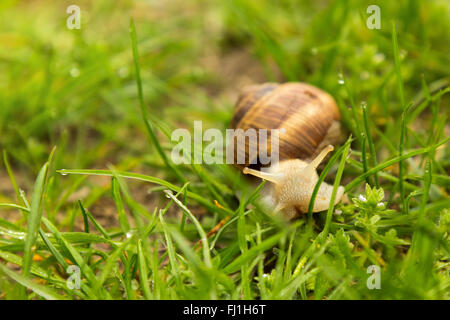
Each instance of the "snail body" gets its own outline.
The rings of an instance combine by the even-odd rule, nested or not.
[[[237,145],[237,152],[242,151],[246,154],[245,163],[241,164],[235,163],[245,174],[249,174],[271,182],[268,187],[263,190],[263,199],[272,205],[275,212],[282,212],[286,218],[290,219],[307,211],[312,192],[319,178],[316,169],[333,147],[340,139],[340,116],[338,108],[333,98],[325,92],[311,85],[303,83],[266,83],[248,87],[243,90],[237,102],[231,123],[232,129],[280,129],[281,133],[279,137],[278,150],[271,150],[270,136],[266,141],[258,140],[257,148],[264,148],[273,153],[277,153],[278,162],[274,163],[268,168],[257,169],[263,166],[252,158],[254,154],[247,143]],[[323,182],[320,187],[315,201],[313,212],[322,211],[328,208],[333,187]],[[341,200],[344,190],[341,185],[336,192],[335,204]]]

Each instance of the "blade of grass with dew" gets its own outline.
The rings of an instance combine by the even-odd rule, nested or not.
[[[422,287],[427,288],[433,281],[432,277],[427,276],[432,272],[434,256],[433,250],[438,244],[431,234],[426,231],[430,222],[426,217],[426,212],[425,208],[428,201],[431,184],[432,165],[430,160],[428,160],[425,165],[424,179],[422,197],[416,223],[412,237],[412,242],[407,255],[406,261],[404,266],[403,273],[406,276],[414,277],[414,280]],[[434,227],[434,223],[430,224]]]
[[[196,273],[200,278],[204,278],[203,280],[207,280],[206,278],[210,276],[205,271],[206,267],[202,261],[195,253],[188,241],[185,238],[178,230],[169,225],[166,225],[166,230],[174,241],[176,242],[178,246],[184,254],[185,258],[191,266],[191,267]]]
[[[45,244],[56,260],[62,266],[65,272],[66,271],[67,272],[69,265],[63,256],[56,248],[48,238],[41,228],[39,231],[39,233],[41,237]],[[81,283],[81,288],[86,294],[89,299],[97,299],[96,295],[93,292],[93,291],[82,282]],[[78,295],[85,295],[75,291],[73,293],[77,294]],[[45,218],[42,219],[45,221]]]
[[[130,33],[132,49],[134,62],[135,66],[136,80],[138,90],[138,94],[140,106],[141,114],[143,118],[146,128],[151,140],[157,151],[168,168],[174,173],[178,180],[184,183],[186,182],[184,178],[178,170],[173,165],[169,160],[163,150],[158,140],[150,122],[148,116],[147,110],[146,110],[143,96],[142,83],[140,74],[139,57],[137,43],[137,38],[135,26],[133,19],[130,19]]]
[[[17,201],[21,202],[20,192],[14,175],[9,163],[8,156],[6,150],[3,150],[3,161],[10,180],[16,195]]]
[[[220,284],[229,290],[233,290],[234,286],[232,281],[226,275],[222,270],[215,269],[206,267],[204,263],[196,254],[189,242],[177,229],[167,225],[167,231],[183,253],[186,262],[194,272],[195,277],[198,281],[198,286],[203,288],[202,292],[204,293],[203,297],[210,299],[217,299],[217,284]]]
[[[297,231],[298,227],[296,226],[293,230],[289,237],[288,250],[287,248],[286,260],[284,270],[284,279],[285,281],[289,279],[291,275],[292,269],[292,251],[294,243],[294,241]]]
[[[55,237],[61,244],[70,254],[74,261],[78,266],[81,270],[84,276],[86,277],[93,287],[97,287],[97,279],[95,274],[86,262],[78,251],[64,237],[50,221],[45,219],[43,222],[46,227]]]
[[[386,172],[381,171],[377,171],[380,177],[392,182],[397,183],[399,179],[397,177],[390,174]],[[347,162],[351,166],[357,169],[359,170],[357,171],[362,171],[363,174],[367,174],[366,173],[363,168],[363,164],[351,158],[349,158]],[[419,187],[415,185],[408,182],[404,182],[405,189],[412,190],[417,190]],[[414,176],[409,176],[408,178],[412,180],[414,180]],[[356,154],[358,152],[352,151]]]
[[[137,263],[137,259],[138,255],[136,254],[132,254],[129,259],[125,262],[124,266],[124,270],[122,275],[124,280],[124,289],[128,300],[132,300],[136,299],[136,293],[131,281],[135,278],[135,274],[133,274],[132,270],[133,266]]]
[[[111,180],[111,184],[112,196],[114,200],[117,210],[119,223],[124,234],[126,234],[130,229],[130,225],[125,211],[124,208],[123,202],[121,197],[118,183],[116,178],[114,176]]]
[[[148,270],[147,264],[144,253],[143,254],[142,241],[140,238],[137,243],[138,251],[139,273],[140,283],[144,296],[145,300],[152,300],[153,297],[149,287]]]
[[[0,208],[2,207],[7,208],[16,209],[20,210],[24,212],[28,212],[31,211],[27,208],[20,205],[8,203],[0,203]]]
[[[347,157],[349,153],[351,141],[352,141],[352,137],[350,136],[344,146],[344,149],[342,154],[341,159],[336,176],[334,181],[333,188],[331,195],[329,207],[327,213],[325,225],[323,230],[321,233],[324,238],[328,235],[330,225],[332,217],[337,190],[340,185],[340,183],[343,173]]]
[[[276,245],[282,237],[286,231],[280,232],[264,240],[259,244],[250,248],[246,253],[241,255],[234,260],[223,269],[223,272],[227,274],[233,273],[239,270],[242,264],[252,259],[261,253]]]
[[[311,221],[315,200],[319,189],[326,176],[331,168],[345,149],[345,144],[339,148],[331,157],[322,171],[316,184],[311,195],[310,202],[308,208],[308,221]]]
[[[431,101],[425,100],[417,106],[418,105],[413,105],[413,110],[410,114],[407,120],[407,124],[409,124],[413,122],[420,114],[431,102],[436,100],[437,99],[450,92],[450,87],[447,87],[431,95]]]
[[[175,202],[180,208],[189,218],[194,224],[196,228],[202,242],[204,261],[207,268],[211,268],[212,267],[212,263],[209,249],[207,236],[199,221],[197,219],[183,203],[174,196],[171,192],[165,191],[165,194]]]
[[[117,170],[115,172],[118,177],[126,178],[144,181],[154,183],[163,186],[176,192],[179,192],[180,187],[174,185],[164,180],[150,176],[136,173],[129,172]],[[197,194],[187,190],[186,194],[188,197],[198,202],[212,211],[220,213],[235,214],[232,210],[225,208],[220,208],[216,206],[212,203],[201,196]],[[58,172],[64,174],[72,174],[93,175],[110,176],[114,176],[111,170],[101,170],[79,169],[62,169],[57,171]]]
[[[69,265],[65,260],[62,254],[59,252],[48,238],[42,229],[41,230],[40,228],[39,233],[43,241],[56,260],[57,261],[59,262],[62,267],[63,267],[65,271]]]
[[[447,138],[442,141],[434,145],[424,148],[416,149],[405,154],[404,155],[395,157],[380,164],[357,177],[345,186],[345,192],[349,191],[365,180],[365,177],[370,175],[394,164],[417,155],[423,154],[435,149],[444,144],[450,141],[450,138]]]
[[[99,232],[107,239],[110,240],[111,238],[107,232],[96,220],[89,211],[85,209],[81,201],[79,199],[78,203],[81,210],[83,214],[83,218],[86,217],[86,219],[85,224],[89,224],[88,223],[87,219],[91,220],[91,221]],[[88,231],[87,233],[89,233],[89,228]]]
[[[366,145],[366,140],[367,142],[366,136],[363,132],[361,151],[361,159],[363,171],[363,173],[366,173],[368,171],[367,164]],[[367,175],[365,179],[367,184],[371,184],[368,176]]]
[[[398,153],[400,157],[402,155],[404,150],[404,146],[406,142],[407,135],[406,124],[406,116],[410,107],[412,106],[412,103],[411,103],[403,109],[401,117],[401,129],[400,134],[399,151]],[[403,208],[405,206],[404,185],[404,174],[405,176],[403,163],[401,160],[399,163],[399,184],[400,194]]]
[[[166,300],[164,287],[159,268],[158,254],[159,244],[158,238],[153,241],[153,246],[152,250],[149,255],[149,260],[151,272],[152,286],[153,298],[156,300]]]
[[[40,278],[44,280],[48,283],[57,286],[57,287],[66,291],[66,293],[70,293],[68,289],[66,284],[66,280],[56,275],[52,276],[48,269],[46,270],[33,263],[30,270],[31,274]],[[0,257],[6,261],[17,265],[22,268],[23,262],[23,258],[13,253],[0,251]],[[72,292],[81,298],[86,299],[87,297],[83,294],[79,292]]]
[[[48,300],[67,300],[64,296],[58,294],[58,293],[46,286],[41,285],[34,282],[26,276],[19,274],[11,270],[2,264],[0,264],[0,270],[5,274],[23,286],[31,290],[40,296]]]
[[[313,255],[315,250],[317,246],[324,242],[329,231],[329,228],[331,223],[332,211],[334,207],[334,200],[338,189],[345,165],[346,159],[348,155],[350,148],[352,137],[350,136],[342,148],[342,154],[341,159],[333,186],[329,207],[327,213],[325,225],[323,229],[313,242],[307,249],[303,255],[300,259],[293,273],[294,276],[298,276],[308,259]]]
[[[264,255],[265,254],[261,253],[262,256],[258,263],[257,271],[258,277],[258,287],[260,294],[261,300],[266,300],[269,294],[269,291],[265,283],[264,262]],[[257,223],[256,226],[256,245],[260,245],[262,241],[261,227],[259,223]]]
[[[246,254],[248,250],[247,241],[246,226],[244,212],[243,201],[238,209],[237,232],[238,243],[241,253],[242,254]],[[241,284],[243,291],[243,295],[244,299],[248,300],[252,298],[249,277],[249,269],[248,262],[246,262],[241,265]]]
[[[342,71],[341,71],[339,75],[340,79],[339,78],[339,83],[343,85],[347,93],[350,103],[354,123],[352,127],[354,128],[354,134],[356,137],[360,145],[362,145],[361,135],[362,131],[360,127],[358,114],[356,108],[356,106],[353,95],[347,82]]]
[[[422,194],[422,198],[420,206],[419,213],[417,219],[416,228],[419,229],[423,225],[426,215],[425,207],[428,200],[432,179],[431,176],[432,173],[431,162],[428,160],[425,166],[424,180],[424,184]],[[413,236],[412,244],[411,247],[411,251],[414,251],[420,242],[419,240],[420,236],[418,235],[416,230]]]
[[[405,100],[403,80],[402,78],[400,61],[398,49],[397,33],[396,32],[395,23],[393,23],[392,30],[392,40],[395,68],[397,76],[398,89],[399,91],[401,108],[405,111],[402,112],[402,123],[400,139],[398,153],[400,157],[403,155],[404,144],[405,134],[405,123],[406,119],[405,114],[406,107]],[[405,203],[404,189],[403,184],[403,179],[404,169],[402,159],[399,162],[399,187],[400,195],[403,207],[404,207]]]
[[[126,183],[118,174],[118,173],[113,166],[110,166],[111,171],[118,184],[120,190],[124,196],[126,203],[132,214],[134,218],[140,238],[142,241],[145,252],[150,252],[150,243],[148,237],[146,237],[146,232],[145,223],[144,219],[148,219],[148,225],[152,225],[156,223],[157,219],[156,214],[150,215],[147,210],[133,199]]]
[[[36,241],[43,210],[43,200],[45,192],[45,183],[48,171],[48,161],[41,169],[35,182],[33,194],[31,204],[30,213],[28,216],[28,222],[27,235],[25,241],[24,253],[23,274],[26,278],[28,276],[31,265],[33,253],[32,252],[32,248]]]
[[[114,265],[119,257],[134,238],[132,236],[122,243],[113,253],[109,255],[108,259],[105,261],[105,265],[100,276],[98,281],[96,285],[95,291],[98,291],[105,281],[110,274],[114,266]]]
[[[88,218],[86,212],[86,211],[83,206],[80,200],[78,200],[78,203],[82,213],[83,218],[84,230],[87,233],[89,233],[89,225]]]
[[[376,154],[374,145],[371,133],[369,126],[369,123],[367,113],[367,103],[363,102],[361,105],[363,116],[365,132],[365,136],[366,136],[369,148],[370,154],[370,164],[372,168],[376,166]],[[375,184],[378,189],[379,187],[379,183],[377,173],[374,173]]]
[[[51,280],[55,282],[59,281],[60,282],[65,282],[63,279],[51,278],[48,270],[46,270],[40,267],[36,264],[32,264],[31,266],[30,273],[43,279],[47,279]],[[8,262],[18,265],[18,266],[22,267],[23,263],[23,259],[22,257],[10,252],[2,251],[0,249],[0,258]]]
[[[160,220],[160,224],[161,224],[165,239],[169,260],[169,264],[171,268],[172,273],[175,278],[175,280],[177,287],[181,288],[182,284],[181,276],[180,273],[179,262],[178,262],[176,253],[171,236],[167,230],[167,225],[165,221],[161,210],[159,216]]]

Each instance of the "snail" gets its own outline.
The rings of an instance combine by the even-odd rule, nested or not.
[[[258,137],[257,149],[271,150],[272,155],[276,154],[279,160],[268,168],[264,168],[260,161],[255,161],[255,154],[247,142],[238,144],[234,156],[234,164],[242,170],[244,174],[249,174],[268,181],[262,193],[264,202],[272,206],[275,212],[282,212],[287,219],[291,219],[299,215],[307,212],[311,196],[319,177],[315,170],[328,154],[334,149],[332,145],[338,143],[340,139],[340,114],[335,101],[329,94],[311,85],[304,83],[291,82],[282,84],[268,83],[246,87],[240,95],[236,104],[231,122],[231,126],[235,131],[253,129],[280,130],[278,150],[274,150],[270,137],[265,140]],[[315,200],[313,212],[323,211],[328,208],[333,187],[326,183],[322,182]],[[339,202],[343,196],[344,188],[339,185],[334,204]],[[237,163],[236,156],[239,151],[245,152],[245,163]]]

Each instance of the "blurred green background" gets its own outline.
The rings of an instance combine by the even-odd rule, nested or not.
[[[150,153],[138,107],[128,28],[130,16],[136,20],[145,100],[153,116],[172,127],[192,126],[192,119],[199,119],[221,129],[227,126],[237,94],[244,85],[257,82],[299,80],[315,84],[332,93],[339,102],[349,104],[345,89],[338,84],[338,73],[345,73],[357,102],[373,97],[370,114],[378,125],[398,119],[400,106],[395,76],[386,77],[393,69],[391,36],[392,22],[396,22],[407,101],[412,101],[421,91],[422,74],[431,88],[444,86],[450,74],[450,9],[447,1],[229,1],[76,1],[81,10],[81,30],[69,30],[66,26],[68,1],[22,1],[2,0],[0,9],[0,148],[8,150],[21,174],[33,177],[54,145],[67,148],[57,166],[84,168],[123,161],[129,157],[145,157]],[[381,30],[366,28],[366,7],[375,3],[381,8]],[[418,125],[418,133],[428,128]]]

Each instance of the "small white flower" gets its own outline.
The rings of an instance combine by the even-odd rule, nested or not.
[[[342,210],[336,209],[335,212],[336,215],[341,215],[342,214]]]
[[[377,204],[377,207],[384,208],[385,204],[382,202],[381,202]]]
[[[359,200],[363,202],[367,202],[367,200],[361,193],[359,196]]]

